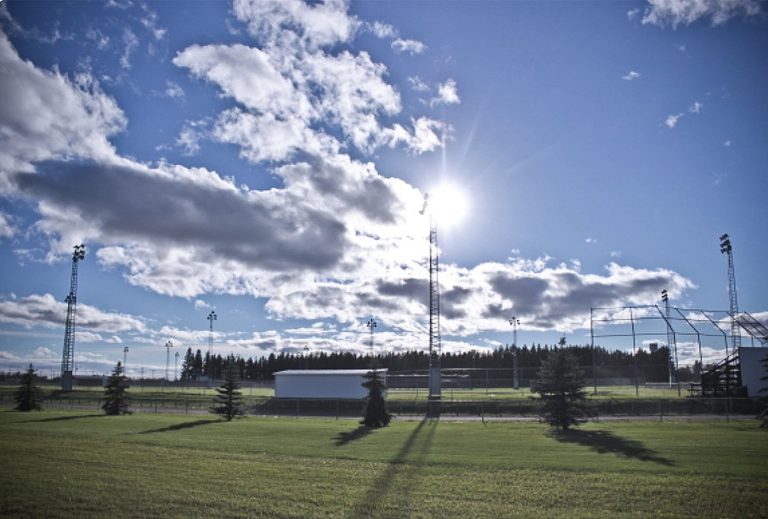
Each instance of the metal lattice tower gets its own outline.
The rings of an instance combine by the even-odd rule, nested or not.
[[[671,388],[674,382],[673,375],[675,368],[672,358],[672,351],[673,335],[671,325],[671,315],[667,290],[665,289],[661,291],[661,297],[665,307],[665,317],[667,332],[668,366],[668,379],[669,387]]]
[[[513,389],[519,389],[519,372],[518,359],[517,340],[517,336],[518,326],[520,322],[514,315],[509,321],[513,328],[513,341],[512,345],[513,365]]]
[[[213,322],[217,320],[217,315],[213,309],[206,318],[209,320],[209,332],[208,365],[208,375],[209,385],[213,379],[212,367],[213,363]]]
[[[428,212],[429,222],[429,357],[430,361],[429,370],[429,399],[433,401],[439,401],[441,397],[441,366],[440,362],[441,356],[440,311],[440,299],[438,275],[439,265],[439,252],[437,238],[437,228],[433,218],[431,209],[429,205],[429,196],[427,194],[421,214]]]
[[[738,307],[734,263],[733,258],[732,245],[728,234],[724,234],[720,236],[720,247],[721,253],[726,254],[728,258],[728,281],[731,321],[731,334],[733,351],[736,352],[737,348],[741,346],[741,334],[738,322],[738,318],[739,312]]]
[[[65,300],[68,304],[66,321],[64,342],[61,367],[61,385],[62,391],[71,391],[73,387],[74,354],[75,342],[75,330],[78,277],[78,263],[85,258],[85,248],[83,244],[75,245],[72,257],[72,264],[70,290]]]

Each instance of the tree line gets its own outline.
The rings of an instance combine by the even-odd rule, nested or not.
[[[664,382],[668,380],[670,357],[668,348],[661,346],[656,351],[639,350],[635,353],[619,350],[609,350],[598,345],[593,349],[589,346],[566,346],[584,370],[587,377],[592,377],[593,365],[596,377],[614,377],[633,378],[637,376],[649,382]],[[371,354],[345,352],[309,352],[305,354],[288,352],[256,357],[235,357],[235,369],[240,380],[273,380],[275,372],[290,369],[368,369],[372,364]],[[512,370],[516,364],[524,378],[533,378],[541,363],[550,353],[560,349],[556,346],[538,344],[516,348],[505,346],[487,351],[446,352],[441,355],[442,369],[499,369]],[[227,365],[227,358],[220,355],[210,356],[199,349],[188,348],[183,361],[180,375],[183,382],[191,382],[203,377],[223,378]],[[429,365],[429,353],[422,351],[413,351],[378,353],[375,360],[379,367],[399,372],[425,371]],[[677,372],[682,381],[698,378],[701,367],[698,362],[693,368],[684,367]]]

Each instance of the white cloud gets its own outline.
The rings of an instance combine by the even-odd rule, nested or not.
[[[270,44],[276,43],[288,35],[288,30],[310,49],[332,45],[350,40],[361,25],[355,17],[347,15],[348,2],[344,0],[329,0],[323,3],[310,5],[301,0],[235,0],[233,10],[239,20],[248,24],[249,32],[260,41]]]
[[[675,128],[679,121],[684,115],[683,113],[679,113],[677,114],[671,114],[667,116],[664,123],[669,129]]]
[[[171,81],[166,80],[166,84],[165,95],[172,98],[180,99],[185,97],[185,93],[183,89],[177,84]]]
[[[648,0],[648,5],[645,9],[641,23],[675,28],[680,25],[689,25],[700,19],[709,18],[712,26],[722,25],[732,18],[737,17],[747,18],[757,16],[762,13],[762,7],[759,0]]]
[[[67,304],[62,301],[58,301],[50,294],[45,294],[0,300],[0,322],[8,323],[30,328],[37,326],[42,326],[56,328],[64,326],[67,309]],[[144,332],[146,327],[143,321],[133,316],[126,314],[107,312],[86,304],[78,303],[77,323],[79,328],[88,330],[94,338],[98,332],[124,332],[129,331]]]
[[[407,52],[411,55],[423,53],[428,48],[425,44],[419,41],[410,39],[403,39],[399,38],[392,41],[391,45],[392,49],[396,52],[401,53]]]
[[[129,28],[125,28],[123,32],[123,39],[124,49],[119,61],[121,67],[126,70],[131,69],[131,56],[138,46],[139,42],[137,37]]]
[[[626,75],[622,76],[622,79],[626,81],[631,81],[636,79],[640,77],[642,75],[638,72],[633,70],[630,70]]]
[[[11,216],[0,211],[0,239],[8,238],[12,237],[16,233],[16,229],[11,222]]]
[[[146,4],[142,4],[142,7],[145,11],[145,15],[140,20],[141,24],[153,35],[156,40],[161,40],[167,32],[167,29],[158,26],[158,18],[157,13],[149,9]]]
[[[610,253],[610,257],[614,258],[618,258],[622,257],[623,253],[620,251],[611,251]]]
[[[699,114],[702,108],[703,108],[703,104],[697,101],[695,101],[689,108],[689,113],[695,114]]]
[[[627,15],[628,19],[632,20],[636,18],[640,13],[642,9],[637,8],[633,8],[627,12]]]
[[[430,106],[440,105],[459,104],[460,100],[458,94],[455,80],[449,79],[443,83],[438,85],[437,90],[437,95],[430,100]]]
[[[72,78],[60,74],[39,69],[29,62],[21,60],[5,35],[0,31],[0,67],[4,72],[0,77],[0,89],[4,97],[0,107],[0,191],[8,192],[8,175],[16,171],[32,172],[35,168],[32,163],[49,160],[79,158],[111,160],[116,156],[108,137],[122,130],[126,124],[125,116],[113,99],[103,93],[95,80],[89,74],[80,74]]]
[[[176,140],[176,145],[181,148],[185,155],[194,155],[198,153],[200,149],[200,141],[206,138],[209,133],[209,122],[205,120],[197,121],[185,121],[185,122]]]
[[[591,238],[592,237],[588,237],[585,239],[585,243],[590,244],[595,244],[597,243],[597,239]]]
[[[194,306],[195,310],[206,310],[213,307],[202,299],[196,299],[194,303]]]
[[[396,38],[398,35],[397,31],[392,25],[376,21],[371,24],[367,25],[368,29],[378,38],[382,39],[391,38]]]
[[[414,91],[421,92],[425,92],[430,91],[429,85],[422,79],[417,75],[416,76],[408,77],[407,80],[409,84]]]
[[[727,140],[723,142],[723,146],[728,147],[730,147],[732,145],[732,141],[731,140]]]

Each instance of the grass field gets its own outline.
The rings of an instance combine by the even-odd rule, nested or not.
[[[175,399],[180,401],[187,400],[193,401],[213,397],[216,393],[214,388],[198,387],[184,387],[180,386],[166,387],[154,385],[147,386],[134,383],[129,391],[132,399],[157,400]],[[443,388],[443,398],[449,401],[527,400],[533,398],[538,398],[538,394],[532,392],[527,388],[516,389],[510,388],[489,388],[461,389]],[[620,398],[625,399],[639,398],[644,399],[677,399],[678,394],[676,389],[661,389],[640,387],[637,393],[634,386],[598,386],[597,394],[593,394],[591,387],[587,387],[589,398],[600,399]],[[56,399],[87,398],[100,398],[103,394],[103,387],[81,387],[69,393],[59,393],[60,387],[49,384],[40,385],[45,396],[55,395]],[[394,389],[389,391],[388,401],[427,401],[427,389]],[[240,389],[245,397],[265,398],[274,397],[274,390],[269,387],[246,387]],[[17,386],[0,386],[0,396],[10,399]],[[687,394],[683,391],[683,397]]]
[[[767,517],[768,509],[768,432],[758,429],[755,420],[736,422],[629,422],[589,424],[572,433],[557,436],[542,425],[526,423],[395,422],[388,428],[372,431],[358,428],[354,420],[248,418],[226,424],[211,417],[186,417],[160,414],[115,417],[61,412],[23,413],[0,411],[0,517],[426,517]]]

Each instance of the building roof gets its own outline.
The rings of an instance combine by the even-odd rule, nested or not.
[[[368,369],[344,369],[328,370],[317,369],[313,370],[286,370],[275,372],[274,375],[305,376],[363,376],[372,370]],[[385,368],[380,368],[375,370],[381,373],[385,373],[389,370]]]

